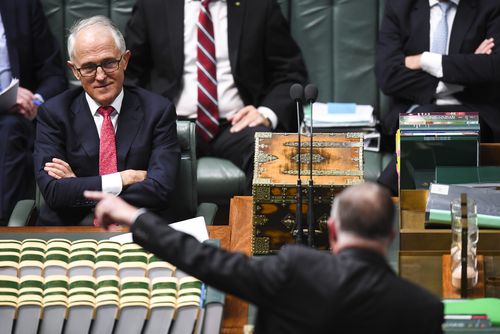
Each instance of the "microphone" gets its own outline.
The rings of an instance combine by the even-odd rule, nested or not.
[[[310,175],[308,187],[309,188],[308,195],[308,213],[307,217],[308,227],[308,247],[315,247],[315,241],[314,210],[313,212],[314,200],[314,193],[313,170],[313,108],[313,104],[317,98],[318,94],[318,90],[316,86],[312,84],[308,84],[305,88],[305,97],[306,103],[308,103],[310,107],[310,149],[309,151],[310,155],[309,159]]]
[[[298,176],[297,183],[296,206],[296,219],[294,232],[296,232],[295,237],[296,243],[301,244],[303,239],[302,218],[302,196],[301,173],[301,147],[300,120],[300,116],[302,108],[304,94],[304,90],[302,85],[295,83],[290,88],[290,96],[296,103],[297,119],[298,131],[297,129],[298,143]]]

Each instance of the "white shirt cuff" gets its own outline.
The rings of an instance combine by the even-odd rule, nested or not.
[[[132,217],[133,219],[130,220],[134,223],[135,223],[138,218],[143,214],[147,212],[148,211],[144,208],[139,208],[134,214]]]
[[[276,129],[278,122],[278,118],[276,114],[269,108],[267,107],[261,106],[257,108],[257,109],[261,115],[262,115],[270,120],[272,127],[273,130]]]
[[[122,180],[119,172],[115,173],[114,173],[101,176],[102,184],[102,191],[106,193],[109,193],[115,195],[119,195],[121,192],[123,188]]]
[[[437,78],[442,78],[443,76],[442,60],[442,56],[443,55],[434,53],[428,52],[424,52],[421,57],[421,62],[422,70],[433,76]]]

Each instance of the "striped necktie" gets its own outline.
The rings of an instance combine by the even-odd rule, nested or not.
[[[197,26],[197,67],[198,89],[197,117],[196,126],[198,135],[205,141],[210,141],[219,133],[219,115],[217,91],[216,60],[216,55],[213,24],[211,15],[209,9],[209,4],[210,0],[202,0]]]
[[[447,0],[442,0],[444,1],[439,1],[437,5],[440,7],[442,16],[434,32],[430,50],[431,52],[443,55],[447,54],[447,49],[449,29],[447,20],[448,12],[453,4],[452,2]]]

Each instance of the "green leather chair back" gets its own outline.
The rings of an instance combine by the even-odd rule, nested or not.
[[[177,121],[177,133],[178,139],[181,149],[181,159],[178,172],[177,179],[176,189],[174,194],[171,198],[172,203],[171,207],[175,208],[176,220],[191,218],[195,216],[197,212],[198,203],[197,192],[197,176],[196,145],[195,126],[194,122],[186,121]]]
[[[300,46],[309,72],[310,82],[315,83],[319,89],[319,102],[352,102],[373,105],[378,113],[381,105],[381,97],[376,82],[374,73],[375,49],[383,4],[383,0],[290,0],[291,14],[290,18],[292,33]]]
[[[103,15],[111,18],[111,19],[124,34],[126,24],[131,14],[135,0],[41,0],[46,15],[48,19],[51,30],[60,44],[64,61],[68,59],[66,44],[67,36],[70,28],[77,20],[97,15]],[[67,71],[68,78],[73,81],[75,80],[69,69]]]

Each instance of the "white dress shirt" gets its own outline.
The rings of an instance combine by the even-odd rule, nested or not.
[[[210,1],[209,8],[212,18],[214,29],[217,67],[217,88],[219,111],[219,118],[225,118],[236,113],[245,106],[240,96],[233,77],[229,60],[228,39],[227,33],[228,29],[227,10],[227,4],[226,0]],[[184,70],[182,80],[182,90],[179,96],[173,100],[176,106],[177,115],[195,119],[197,115],[197,102],[198,98],[197,77],[197,26],[198,18],[201,5],[201,1],[191,0],[185,0],[184,11]],[[270,120],[273,128],[276,128],[278,121],[276,114],[269,108],[261,106],[255,106],[262,115]]]
[[[10,83],[12,78],[11,69],[8,51],[5,30],[2,18],[0,14],[0,91],[8,87]]]
[[[114,173],[101,176],[102,184],[102,191],[108,193],[116,195],[120,194],[123,188],[122,180],[119,172]],[[101,105],[96,102],[85,92],[85,95],[90,111],[95,123],[99,137],[100,139],[101,133],[101,128],[103,123],[104,117],[96,111]],[[109,105],[115,109],[110,115],[110,117],[116,134],[117,128],[117,123],[123,100],[124,93],[122,89],[116,99]]]
[[[440,81],[436,89],[436,105],[443,105],[460,104],[460,102],[452,95],[461,91],[465,88],[460,85],[445,83]],[[429,52],[423,52],[421,60],[422,70],[437,78],[443,78],[442,55]],[[439,0],[429,0],[430,10],[430,44],[432,44],[434,33],[442,16],[442,12],[438,5]],[[458,5],[461,0],[449,0],[455,4],[449,8],[447,17],[448,29],[448,36],[446,49],[448,54],[451,33]]]

